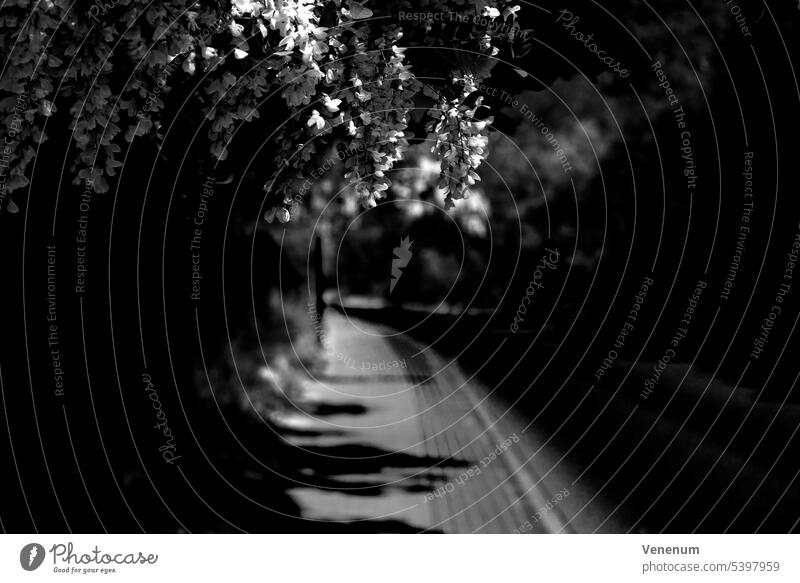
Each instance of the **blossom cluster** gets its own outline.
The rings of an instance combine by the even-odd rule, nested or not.
[[[436,108],[431,110],[430,114],[433,119],[428,127],[436,135],[436,141],[431,151],[442,161],[442,168],[438,187],[446,193],[446,207],[451,208],[455,200],[467,198],[469,194],[469,188],[481,179],[476,171],[488,154],[488,128],[494,119],[490,116],[477,117],[479,110],[486,109],[482,104],[483,96],[478,97],[472,105],[468,105],[467,99],[479,89],[472,74],[453,79],[462,89],[461,95],[454,99],[440,98]]]
[[[112,5],[103,20],[72,9],[68,0],[48,0],[37,5],[37,18],[26,18],[31,0],[13,0],[0,22],[0,45],[13,47],[0,86],[13,97],[0,102],[0,113],[10,114],[16,96],[26,93],[32,97],[18,138],[22,145],[9,161],[8,191],[26,186],[25,168],[35,155],[30,143],[44,142],[44,119],[57,112],[57,101],[69,111],[76,154],[72,164],[74,183],[90,182],[97,193],[110,189],[108,178],[116,174],[125,143],[145,136],[158,141],[172,88],[181,84],[191,90],[190,98],[202,113],[210,152],[219,162],[226,159],[240,125],[259,118],[271,94],[280,95],[289,113],[265,140],[278,151],[279,165],[265,186],[268,217],[288,221],[297,207],[296,193],[313,168],[315,155],[337,139],[351,155],[343,161],[348,190],[367,208],[375,206],[391,187],[389,175],[408,147],[411,112],[431,94],[415,76],[406,54],[402,24],[383,21],[365,3],[377,10],[385,9],[373,0],[237,0],[187,5],[181,0],[146,1],[130,0]],[[462,91],[454,100],[436,91],[428,129],[435,135],[434,151],[442,162],[442,187],[448,191],[447,202],[464,197],[479,178],[475,171],[487,154],[487,131],[491,120],[480,100],[470,104],[469,96],[491,67],[481,65],[483,72],[459,73]],[[515,21],[517,6],[498,7],[490,0],[438,0],[440,5],[466,9],[488,22]],[[479,31],[459,46],[492,61],[497,52],[492,35]],[[73,43],[75,35],[90,37],[87,43]],[[54,47],[66,47],[59,55]]]

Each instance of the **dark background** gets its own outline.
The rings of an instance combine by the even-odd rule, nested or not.
[[[524,13],[535,33],[534,49],[518,65],[533,73],[526,78],[499,64],[488,81],[530,100],[552,121],[567,116],[548,91],[564,94],[583,120],[595,119],[609,138],[599,164],[578,178],[575,198],[570,184],[545,178],[545,189],[537,191],[517,160],[499,160],[496,176],[485,169],[486,198],[493,203],[491,253],[484,237],[467,238],[471,269],[459,280],[453,301],[464,315],[432,317],[416,334],[444,352],[482,366],[480,375],[509,401],[532,415],[545,411],[538,423],[587,461],[602,453],[593,477],[616,501],[636,491],[625,510],[633,528],[694,530],[708,502],[733,485],[701,531],[796,530],[797,412],[797,291],[794,283],[760,360],[748,361],[753,341],[771,307],[800,218],[796,179],[799,90],[796,73],[798,7],[791,2],[739,2],[753,38],[743,38],[725,2],[659,2],[655,13],[644,2],[541,4],[554,12],[567,5],[609,54],[620,55],[632,76],[616,79],[548,16],[526,6]],[[51,140],[41,149],[21,213],[0,215],[2,319],[0,453],[4,483],[0,520],[5,531],[307,531],[285,491],[303,464],[225,391],[212,400],[203,367],[221,363],[223,384],[237,382],[224,367],[234,344],[278,341],[295,333],[268,301],[277,295],[308,300],[305,257],[314,210],[289,227],[264,226],[262,185],[273,158],[261,126],[244,127],[226,164],[211,168],[193,134],[201,120],[182,109],[160,150],[145,141],[133,146],[113,192],[91,197],[87,292],[75,294],[75,242],[81,190],[59,181],[59,168],[69,145],[68,119],[52,120]],[[748,460],[747,469],[721,463],[672,522],[678,508],[701,481],[690,471],[670,480],[692,450],[670,449],[669,432],[640,436],[656,419],[681,434],[692,430]],[[361,239],[383,254],[400,235],[411,233],[416,245],[448,257],[460,254],[441,212],[399,224],[379,219]],[[667,345],[698,279],[709,282],[689,335],[681,345],[677,362],[695,365],[685,382],[674,368],[646,402],[639,397],[642,382]],[[649,63],[659,58],[687,114],[699,183],[691,199],[684,188],[679,133]],[[519,335],[507,331],[535,264],[548,244],[564,250],[564,260]],[[190,225],[208,171],[217,182],[204,232],[202,301],[188,302]],[[63,396],[55,396],[47,338],[47,244],[56,244],[58,329],[66,384]],[[735,249],[742,208],[744,151],[753,151],[755,202],[746,246],[729,301],[718,297]],[[616,367],[584,398],[646,275],[655,282]],[[140,377],[152,376],[183,459],[176,465],[162,463],[152,410]],[[415,315],[403,303],[435,303],[442,290],[422,285],[399,290],[395,307],[362,315],[399,325]],[[362,266],[371,259],[352,253],[330,268],[345,272],[344,290],[361,293],[386,274]],[[495,127],[519,144],[535,131],[516,112],[486,98],[497,110]],[[418,75],[436,67],[428,50],[414,60]],[[519,213],[499,189],[498,175],[509,179]],[[280,121],[281,105],[274,103],[264,125]],[[486,287],[476,290],[474,274],[489,271]],[[475,295],[474,307],[497,309],[492,316],[466,310]],[[670,492],[646,513],[650,500],[668,485]],[[249,470],[267,471],[267,481],[248,480]],[[617,433],[631,408],[638,407],[632,422]],[[590,257],[569,270],[568,256]],[[239,452],[238,441],[246,443],[254,458]],[[750,473],[768,477],[763,490]],[[485,363],[503,337],[504,349]],[[289,237],[295,248],[281,248],[282,237]],[[736,516],[751,494],[756,500]]]

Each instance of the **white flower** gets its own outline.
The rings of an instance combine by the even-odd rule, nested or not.
[[[357,128],[352,119],[351,119],[348,126],[348,131],[349,135],[354,136],[357,134]]]
[[[235,47],[234,51],[234,55],[237,60],[240,60],[245,58],[248,54],[247,52],[241,49]]]
[[[234,0],[232,4],[236,9],[239,14],[245,14],[252,13],[255,9],[255,3],[250,0]]]
[[[287,223],[290,219],[290,215],[289,211],[285,208],[281,207],[277,212],[277,216],[278,220],[282,223]]]
[[[235,20],[232,20],[229,26],[230,31],[233,37],[241,37],[243,32],[243,25],[236,23]]]
[[[282,48],[287,51],[293,50],[295,46],[295,41],[293,36],[289,35],[284,38],[280,41],[278,46]]]
[[[518,4],[513,7],[509,7],[504,10],[503,15],[504,20],[507,20],[509,16],[511,16],[516,19],[517,14],[521,8]]]
[[[334,113],[339,112],[339,106],[343,100],[339,99],[331,99],[328,95],[324,95],[323,104],[329,112]]]
[[[196,69],[195,60],[195,52],[191,52],[187,58],[184,61],[182,65],[183,70],[191,75],[193,75]]]
[[[482,16],[487,16],[492,19],[493,19],[497,18],[500,14],[499,10],[497,8],[488,6],[484,8]]]
[[[310,127],[316,126],[318,130],[322,130],[325,126],[325,119],[321,117],[318,110],[313,110],[311,116],[307,122],[307,126]]]
[[[208,59],[210,58],[217,57],[218,53],[216,48],[210,47],[209,48],[208,46],[203,48],[201,54],[204,59]]]

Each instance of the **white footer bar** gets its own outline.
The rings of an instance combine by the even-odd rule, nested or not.
[[[82,581],[135,582],[150,581],[235,582],[252,580],[345,583],[396,581],[560,581],[607,581],[710,582],[751,581],[761,583],[800,582],[800,538],[796,535],[542,535],[521,536],[507,535],[153,535],[7,535],[0,537],[0,581]]]

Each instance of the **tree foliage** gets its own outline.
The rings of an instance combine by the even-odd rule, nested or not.
[[[391,185],[387,174],[403,156],[419,111],[425,111],[421,125],[432,137],[432,150],[442,162],[441,188],[446,191],[448,204],[464,196],[478,178],[476,171],[487,154],[489,111],[475,91],[499,58],[511,59],[526,50],[518,18],[519,7],[485,0],[436,1],[425,4],[424,11],[443,18],[405,22],[398,14],[418,14],[424,9],[404,0],[370,7],[348,0],[242,0],[211,2],[120,0],[83,7],[64,0],[11,0],[0,17],[0,45],[10,48],[0,83],[7,96],[0,103],[8,127],[16,121],[13,144],[5,148],[9,172],[4,187],[13,192],[28,185],[27,171],[39,144],[46,140],[48,119],[59,111],[68,110],[73,150],[67,163],[74,182],[104,193],[123,162],[125,145],[139,138],[163,140],[166,104],[202,113],[204,138],[213,160],[225,161],[240,126],[260,119],[275,96],[286,110],[278,125],[265,125],[263,141],[273,145],[278,163],[271,176],[264,176],[269,219],[289,220],[298,200],[299,185],[320,165],[315,154],[335,139],[356,154],[345,161],[348,187],[365,207],[373,207]],[[407,51],[420,48],[453,50],[432,68],[429,50],[413,67]],[[187,86],[188,94],[175,90]]]

